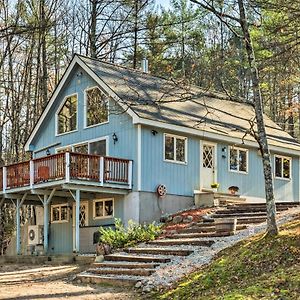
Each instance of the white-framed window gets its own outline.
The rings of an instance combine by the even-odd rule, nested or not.
[[[69,222],[69,205],[67,204],[59,204],[57,205],[51,205],[51,223],[60,223]]]
[[[85,91],[85,127],[89,127],[98,125],[106,123],[109,121],[109,111],[108,107],[109,103],[108,96],[97,87],[93,87],[86,90]]]
[[[77,94],[72,94],[74,95],[67,96],[64,101],[62,105],[58,110],[56,116],[56,131],[57,135],[68,133],[77,130],[78,105],[78,103]]]
[[[179,163],[187,163],[187,138],[185,137],[168,134],[164,133],[164,160],[167,161]]]
[[[88,140],[90,141],[85,141],[79,144],[75,144],[62,147],[56,148],[56,153],[66,152],[67,151],[80,153],[89,154],[99,155],[104,156],[108,155],[108,136],[98,139]]]
[[[291,169],[292,159],[289,157],[288,157],[276,155],[274,157],[274,162],[275,168],[274,166],[275,172],[275,178],[286,179],[291,179]]]
[[[229,149],[229,170],[233,172],[246,173],[248,172],[248,150],[246,149],[241,148],[237,148],[233,146],[232,145]]]
[[[93,218],[96,219],[109,218],[114,216],[114,199],[112,198],[108,198],[106,199],[95,199],[93,202]]]

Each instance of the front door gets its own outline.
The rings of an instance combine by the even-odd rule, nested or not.
[[[211,184],[216,182],[216,178],[216,153],[215,155],[216,149],[216,144],[207,143],[203,143],[202,146],[202,150],[201,175],[202,187],[211,189]]]
[[[82,201],[80,204],[79,222],[79,226],[81,227],[88,226],[88,201]],[[73,214],[72,212],[73,218],[73,250],[75,250],[75,237],[76,215],[76,205],[74,202],[73,207]]]

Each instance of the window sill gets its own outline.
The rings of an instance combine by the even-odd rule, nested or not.
[[[55,136],[57,137],[69,134],[74,133],[78,131],[78,129],[77,129],[63,133],[58,133],[60,134],[56,133]]]
[[[109,124],[109,119],[108,121],[101,123],[96,124],[88,126],[84,126],[83,129],[88,129],[103,125],[108,124]]]
[[[292,181],[292,178],[276,177],[277,176],[273,177],[277,180],[290,181]]]
[[[65,223],[69,223],[69,220],[61,220],[59,221],[51,221],[51,224],[58,224]]]
[[[177,164],[182,165],[187,165],[187,162],[176,161],[164,159],[164,162]]]
[[[250,173],[248,172],[240,171],[230,170],[229,168],[229,172],[238,174],[247,175]]]
[[[108,216],[96,217],[94,215],[93,220],[102,220],[114,218],[114,216],[112,215]]]

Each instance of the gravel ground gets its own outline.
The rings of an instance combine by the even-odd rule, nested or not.
[[[213,258],[217,253],[225,248],[229,247],[246,238],[266,230],[266,223],[256,225],[252,225],[246,229],[238,232],[236,235],[227,237],[217,238],[210,238],[216,242],[210,247],[183,246],[169,247],[167,248],[180,249],[193,249],[194,253],[185,258],[179,257],[175,257],[170,263],[161,265],[155,273],[144,280],[137,286],[141,287],[144,292],[148,292],[154,288],[158,289],[161,287],[168,287],[173,285],[177,281],[182,278],[187,274],[194,271],[202,266],[210,263]],[[289,210],[280,214],[279,218],[277,219],[278,225],[283,224],[293,219],[296,215],[300,213],[300,207],[289,209]],[[150,246],[154,248],[154,245]]]

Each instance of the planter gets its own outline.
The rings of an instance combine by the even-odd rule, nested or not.
[[[236,232],[237,223],[237,219],[235,218],[231,218],[233,219],[227,219],[215,220],[216,232],[230,232],[231,234],[235,234]]]

